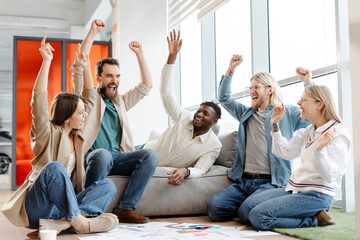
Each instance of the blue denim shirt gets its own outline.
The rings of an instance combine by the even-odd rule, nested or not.
[[[237,178],[241,178],[245,167],[246,151],[246,125],[249,118],[257,111],[238,102],[233,98],[231,96],[231,85],[232,77],[226,76],[223,75],[219,88],[219,101],[224,108],[237,120],[239,121],[238,138],[238,150],[234,160],[234,164],[232,168],[228,169],[228,174],[229,178],[235,181]],[[277,157],[272,152],[272,138],[270,134],[271,129],[272,129],[270,121],[274,111],[273,108],[268,105],[265,120],[265,125],[266,139],[268,143],[271,174],[271,184],[281,187],[284,187],[287,183],[291,174],[291,162]],[[300,110],[298,107],[291,105],[286,105],[284,114],[282,119],[280,120],[279,125],[282,135],[289,140],[293,137],[293,133],[300,128],[306,127],[311,122],[300,118]]]

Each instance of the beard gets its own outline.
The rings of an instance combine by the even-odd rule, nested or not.
[[[116,88],[115,92],[113,94],[109,94],[108,89],[108,87],[106,86],[102,86],[99,90],[99,91],[103,96],[108,98],[112,100],[117,96],[118,92],[118,88]]]
[[[210,129],[210,126],[195,126],[193,123],[194,130],[201,130],[199,131],[204,130]]]
[[[252,101],[251,107],[256,110],[257,109],[259,108],[264,104],[265,100],[265,99],[259,96],[256,102],[257,103],[253,103]]]

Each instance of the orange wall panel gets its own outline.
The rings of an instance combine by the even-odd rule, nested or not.
[[[16,81],[17,87],[16,112],[16,159],[31,159],[34,157],[30,145],[30,132],[32,121],[30,102],[32,97],[32,90],[42,62],[42,58],[39,51],[40,45],[40,41],[25,41],[19,40],[17,43],[17,77]],[[54,57],[51,66],[49,75],[48,92],[48,105],[50,108],[50,104],[55,95],[61,91],[61,43],[49,42],[55,50],[53,53]]]
[[[41,43],[41,39],[37,40],[23,40],[17,39],[16,69],[16,109],[14,109],[16,116],[16,129],[14,135],[16,134],[16,151],[15,155],[16,165],[16,169],[15,173],[17,186],[21,185],[27,175],[31,170],[30,160],[35,157],[31,149],[30,142],[30,132],[32,121],[30,101],[32,97],[32,91],[40,68],[42,63],[42,58],[39,51]],[[64,40],[57,40],[57,42],[46,41],[56,50],[53,53],[54,56],[49,73],[48,84],[48,107],[50,108],[51,102],[55,95],[61,92],[61,81],[66,81],[66,92],[72,92],[72,79],[70,67],[74,60],[75,53],[77,49],[77,43],[69,43]],[[95,42],[91,49],[90,58],[92,69],[95,69],[95,64],[103,58],[108,57],[108,53],[109,45],[98,45]],[[66,48],[66,76],[62,76],[62,57],[63,59],[61,48],[63,43]],[[95,87],[97,84],[94,71],[92,71],[93,80]]]
[[[94,71],[96,63],[100,60],[108,57],[108,45],[93,45],[91,48],[90,56],[89,56],[91,64],[92,71],[92,75],[94,86],[97,86],[97,82],[95,76],[95,71]],[[67,82],[66,86],[66,91],[69,92],[73,92],[72,89],[73,85],[72,80],[72,75],[70,69],[71,66],[74,62],[75,52],[77,51],[78,45],[77,43],[67,43],[67,59],[66,64],[67,76],[66,80]]]

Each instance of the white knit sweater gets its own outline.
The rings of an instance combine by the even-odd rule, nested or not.
[[[340,184],[341,178],[345,173],[347,166],[347,162],[351,145],[350,137],[345,127],[340,123],[333,125],[336,121],[332,120],[315,130],[312,124],[305,129],[301,129],[295,133],[294,137],[289,142],[281,136],[281,132],[280,131],[272,133],[273,139],[272,151],[277,156],[288,160],[301,156],[301,165],[291,176],[285,191],[293,191],[293,193],[308,191],[314,191],[323,193],[331,196],[335,195],[334,189]],[[319,151],[316,150],[317,141],[321,135],[326,129],[332,130],[335,126],[335,136],[328,144]]]

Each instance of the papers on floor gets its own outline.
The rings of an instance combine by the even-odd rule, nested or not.
[[[111,240],[120,240],[124,239],[129,240],[135,239],[150,240],[214,240],[222,239],[220,240],[231,240],[235,239],[240,240],[248,240],[253,237],[269,235],[280,235],[276,232],[266,231],[242,230],[245,226],[230,227],[208,224],[181,223],[183,224],[165,222],[150,222],[150,223],[138,225],[118,225],[118,227],[110,232],[94,234],[87,237],[79,237],[80,240],[98,240],[102,239]]]

